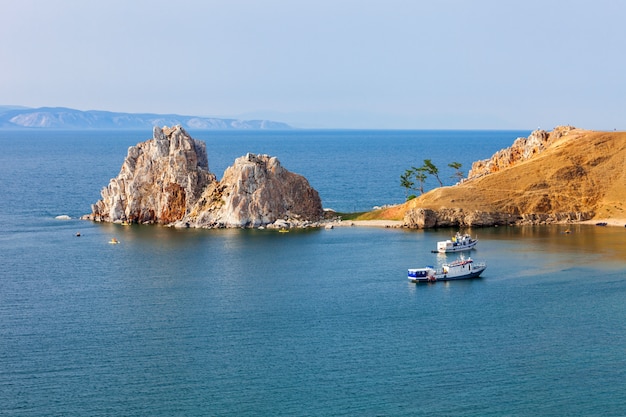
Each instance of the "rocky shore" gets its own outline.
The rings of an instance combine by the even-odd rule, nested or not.
[[[462,209],[444,209],[436,210],[430,209],[418,208],[407,211],[403,222],[406,227],[413,228],[457,227],[479,227],[513,225],[546,224],[565,223],[574,223],[587,221],[593,218],[593,213],[587,212],[543,213],[513,214],[509,213],[474,211],[466,211]]]

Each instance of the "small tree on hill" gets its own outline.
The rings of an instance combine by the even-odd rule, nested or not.
[[[416,168],[417,167],[412,167],[413,173],[413,175],[418,184],[418,189],[421,195],[424,193],[424,184],[427,178],[424,167]]]
[[[460,169],[462,166],[462,164],[458,162],[452,162],[448,164],[449,167],[455,170],[455,173],[450,177],[458,181],[459,182],[464,178],[464,174],[463,173]]]
[[[406,172],[400,176],[401,182],[400,184],[405,190],[406,199],[408,200],[414,197],[414,195],[409,195],[410,190],[419,191],[420,195],[424,193],[424,184],[427,177],[424,167],[413,167],[404,171]]]
[[[425,159],[424,161],[423,170],[427,173],[434,176],[437,180],[442,188],[443,184],[441,180],[438,175],[439,171],[437,167],[432,163],[430,159]]]
[[[404,174],[400,175],[401,181],[401,186],[405,188],[405,196],[408,201],[409,198],[409,191],[413,189],[414,183],[411,179],[413,174],[413,170],[411,169],[407,169]]]

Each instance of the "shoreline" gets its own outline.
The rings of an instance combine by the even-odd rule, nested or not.
[[[335,227],[372,227],[395,228],[402,228],[404,224],[404,221],[398,220],[342,220],[338,221],[334,221],[326,224]]]
[[[404,221],[398,220],[342,220],[340,221],[334,221],[326,224],[327,226],[338,227],[371,227],[394,228],[404,228]],[[606,226],[615,227],[626,227],[626,219],[621,219],[594,219],[571,223],[562,223],[565,224],[577,224],[596,225],[599,223],[606,223]]]
[[[596,225],[599,223],[606,223],[606,226],[619,227],[626,227],[626,219],[621,219],[617,218],[619,219],[595,219],[578,222],[577,224],[583,224]]]

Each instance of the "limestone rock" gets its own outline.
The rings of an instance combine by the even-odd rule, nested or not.
[[[92,206],[92,214],[82,217],[96,221],[117,222],[155,223],[183,227],[258,227],[263,226],[280,228],[307,227],[323,218],[322,200],[305,178],[283,168],[277,158],[264,155],[249,154],[236,160],[233,166],[227,168],[221,181],[217,181],[215,175],[208,170],[208,162],[205,144],[192,138],[179,125],[172,128],[154,128],[152,139],[129,148],[128,153],[120,172],[101,193],[102,199]]]
[[[307,220],[317,221],[324,215],[320,197],[304,177],[284,169],[277,158],[266,155],[249,154],[237,159],[232,167],[227,168],[221,181],[208,187],[190,213],[182,222],[194,227],[256,227],[264,225],[270,226],[280,223],[280,227],[289,227]],[[284,219],[286,224],[281,223]]]
[[[415,228],[425,229],[434,228],[437,223],[437,216],[435,211],[430,209],[420,208],[415,208],[407,211],[404,217],[404,225],[408,227]]]
[[[171,128],[154,128],[152,139],[131,147],[117,177],[112,179],[109,184],[101,193],[102,199],[92,206],[92,213],[87,217],[93,220],[111,222],[120,221],[167,224],[181,219],[195,203],[206,186],[216,181],[215,177],[208,169],[208,162],[205,144],[190,137],[184,129],[178,126]]]

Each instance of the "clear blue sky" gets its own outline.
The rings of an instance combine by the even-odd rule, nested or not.
[[[429,128],[548,129],[564,123],[589,129],[626,130],[626,2],[614,0],[576,1],[441,0],[435,1],[407,0],[167,0],[0,0],[0,104],[34,107],[61,106],[85,110],[168,113],[204,116],[274,119],[300,127],[425,129]]]

